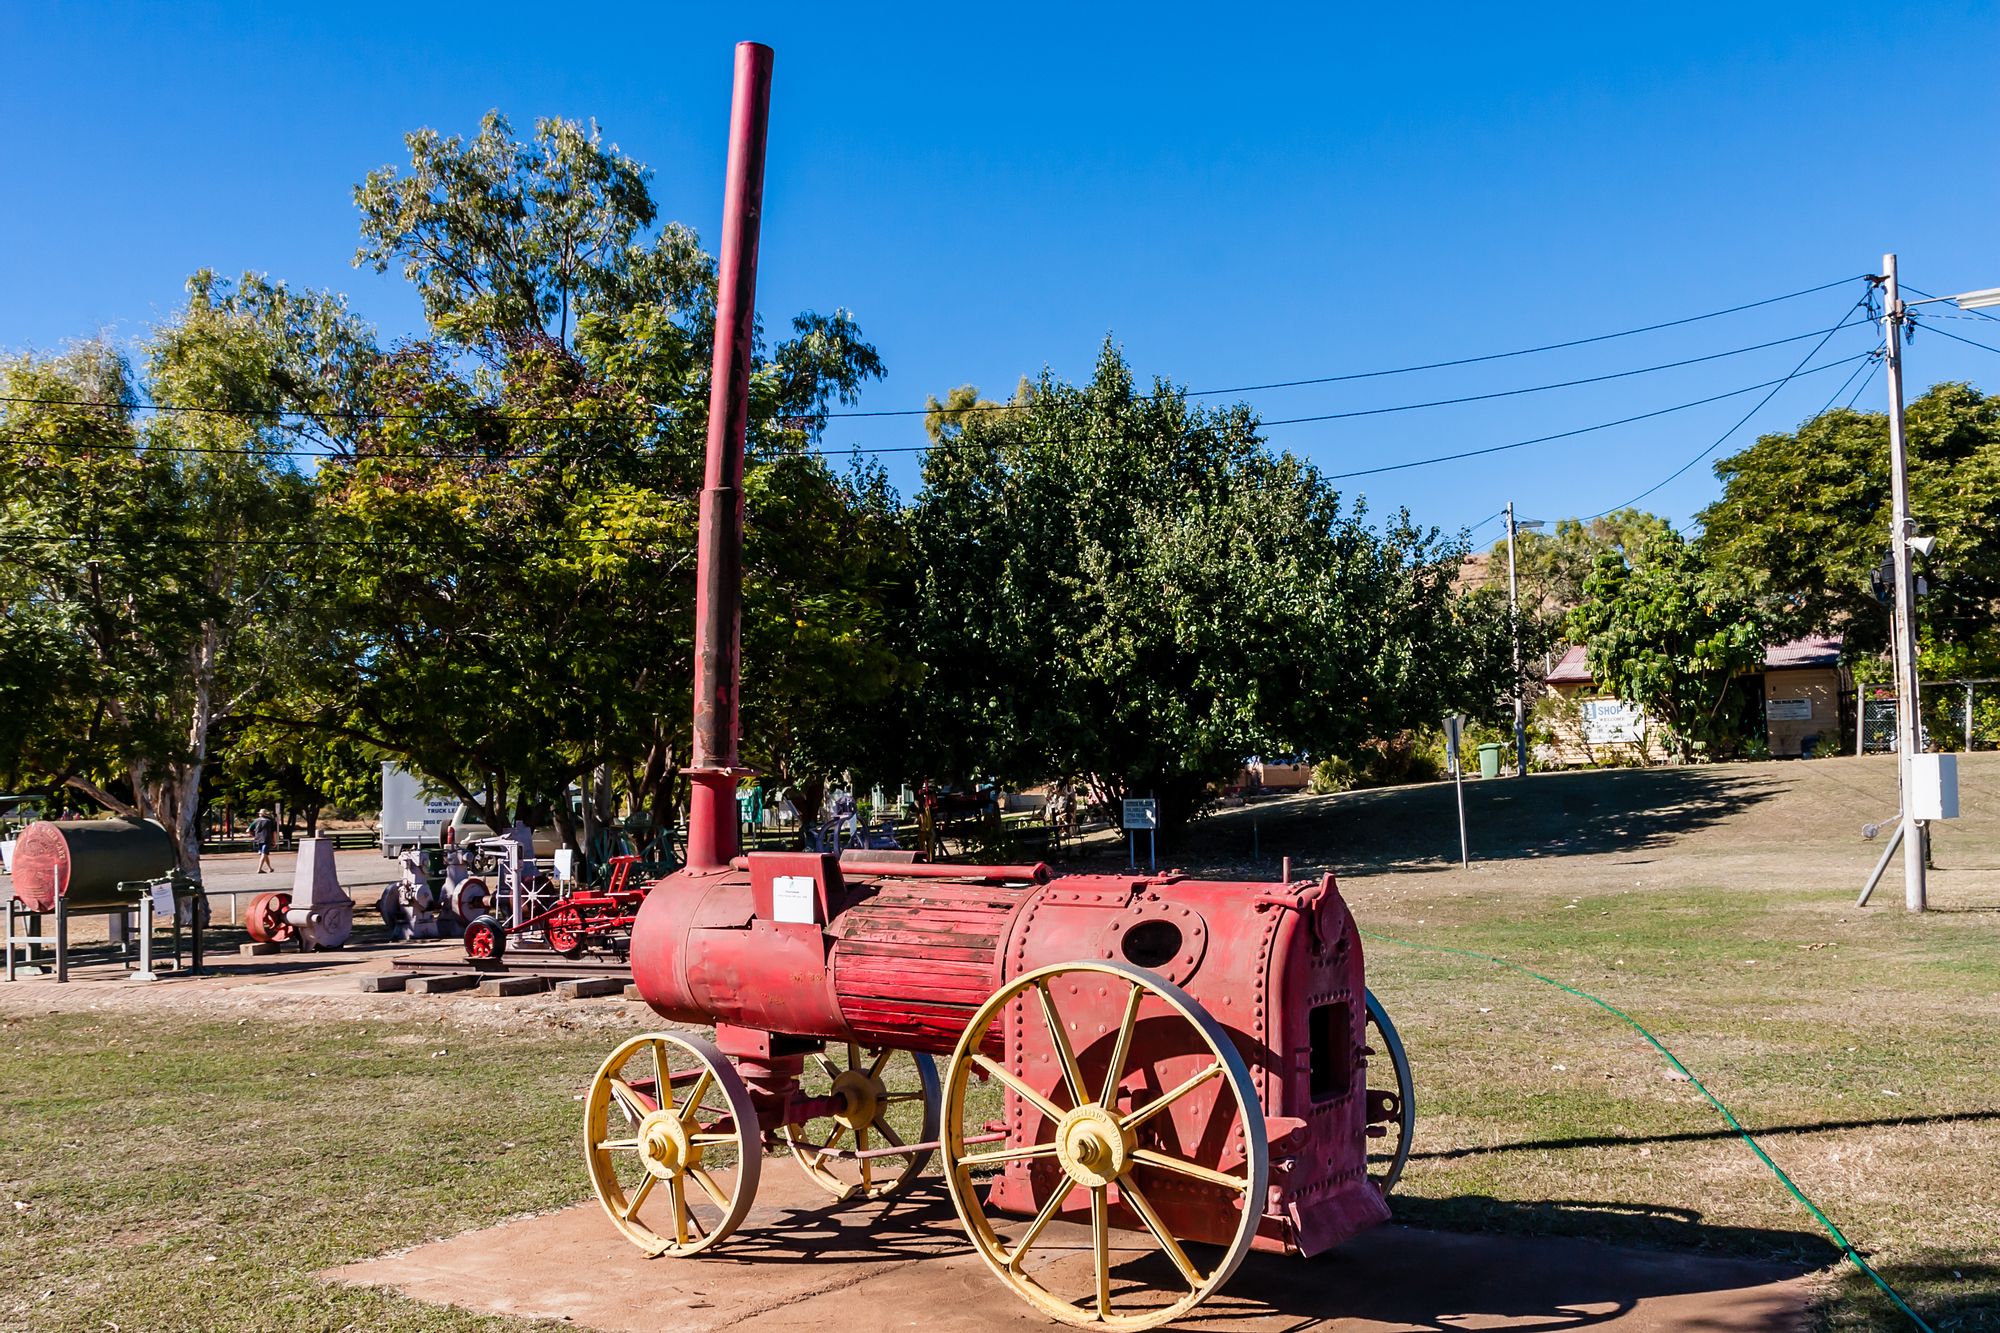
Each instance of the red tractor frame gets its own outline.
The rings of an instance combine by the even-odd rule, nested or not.
[[[632,868],[640,858],[629,854],[610,857],[611,872],[607,885],[601,890],[587,889],[565,893],[549,909],[526,918],[511,928],[492,915],[482,915],[467,924],[463,940],[468,958],[475,960],[497,960],[505,954],[509,937],[539,932],[551,951],[564,958],[576,959],[592,948],[621,954],[648,888],[645,883],[633,884]]]

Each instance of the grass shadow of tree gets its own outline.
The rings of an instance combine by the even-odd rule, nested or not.
[[[1475,860],[1572,856],[1660,849],[1785,793],[1792,784],[1785,779],[1724,765],[1532,775],[1529,779],[1466,783],[1465,802],[1471,855]],[[1262,865],[1282,853],[1303,867],[1322,862],[1346,871],[1425,870],[1453,866],[1458,860],[1456,797],[1451,782],[1296,799],[1217,812],[1192,827],[1172,860],[1195,873],[1240,872],[1247,861]]]

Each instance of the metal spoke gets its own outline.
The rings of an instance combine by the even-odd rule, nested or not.
[[[675,1217],[675,1234],[677,1243],[683,1245],[689,1242],[689,1214],[682,1176],[675,1175],[670,1181],[670,1191]]]
[[[1196,1179],[1238,1190],[1246,1188],[1249,1182],[1247,1178],[1234,1176],[1150,1149],[1135,1149],[1131,1155],[1135,1161]]]
[[[1082,1107],[1088,1100],[1074,1051],[1063,1028],[1062,1020],[1055,1008],[1053,999],[1045,982],[1037,982],[1035,987],[1051,1038],[1058,1054],[1073,1106]]]
[[[867,1071],[870,1078],[877,1078],[894,1052],[893,1048],[884,1048],[869,1067]]]
[[[861,1066],[861,1054],[859,1044],[850,1040],[847,1044],[847,1069],[853,1070]]]
[[[1114,1105],[1114,1098],[1122,1076],[1136,1022],[1137,1012],[1146,991],[1135,983],[1130,990],[1107,1070],[1100,1103],[1108,1108]]]
[[[893,1147],[904,1148],[908,1145],[886,1121],[878,1121],[874,1127]]]
[[[1173,1263],[1193,1288],[1199,1289],[1204,1279],[1147,1199],[1131,1179],[1129,1174],[1119,1182],[1122,1198],[1131,1205]]]
[[[1065,1113],[1006,1068],[982,1053],[975,1053],[972,1060],[990,1075],[999,1079],[1010,1089],[1052,1121],[1061,1121]]]
[[[1121,1128],[1129,1130],[1151,1118],[1207,1081],[1224,1073],[1224,1068],[1220,1062],[1216,1062],[1168,1092],[1127,1115],[1120,1120]]]
[[[632,1195],[627,1199],[623,1214],[627,1222],[633,1218],[658,1179],[649,1170]]]
[[[595,1144],[598,1151],[605,1151],[624,1150],[628,1149],[635,1150],[639,1147],[639,1140],[635,1139],[607,1140]]]
[[[959,1159],[958,1165],[962,1168],[1051,1156],[1056,1153],[1056,1143],[1050,1142],[1020,1147],[1013,1147],[985,1153],[972,1154]]]
[[[724,1144],[733,1144],[737,1142],[737,1136],[732,1133],[696,1133],[689,1136],[690,1144],[697,1146],[706,1146]]]
[[[669,1057],[664,1042],[654,1041],[652,1045],[653,1060],[655,1072],[655,1087],[656,1100],[660,1105],[671,1101],[671,1074]]]
[[[862,1191],[867,1192],[872,1188],[872,1159],[864,1155],[859,1158]],[[864,1124],[855,1128],[857,1152],[864,1154],[868,1151],[868,1127]]]
[[[1096,1284],[1097,1313],[1100,1319],[1110,1319],[1111,1313],[1109,1258],[1109,1228],[1107,1212],[1107,1192],[1104,1186],[1096,1186],[1091,1189],[1091,1216]]]
[[[718,1184],[705,1168],[690,1168],[688,1174],[692,1176],[714,1204],[726,1214],[729,1208],[729,1200]]]
[[[838,1070],[824,1051],[814,1053],[811,1057],[820,1068],[830,1082],[835,1081],[838,1077]]]
[[[691,1124],[702,1100],[714,1082],[713,1073],[705,1068],[691,1090],[686,1101],[678,1113],[679,1122],[684,1126]]]
[[[622,1079],[612,1077],[609,1082],[614,1097],[624,1105],[629,1113],[642,1118],[657,1108],[646,1104],[647,1100]]]
[[[1049,1199],[1038,1213],[1017,1245],[1006,1257],[1006,1267],[1016,1271],[1027,1251],[1047,1225],[1054,1217],[1071,1191],[1072,1186],[1066,1178],[1056,1186]]]

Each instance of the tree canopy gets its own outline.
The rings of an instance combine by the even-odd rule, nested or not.
[[[1778,632],[1788,637],[1808,633],[1841,633],[1851,659],[1881,653],[1888,642],[1888,609],[1870,594],[1869,573],[1887,555],[1890,509],[1887,414],[1834,410],[1809,420],[1796,431],[1768,434],[1715,466],[1724,494],[1700,514],[1702,555],[1713,564],[1737,570],[1773,599]],[[1963,383],[1940,383],[1908,404],[1906,427],[1910,454],[1911,508],[1921,530],[1939,538],[1925,571],[1929,592],[1916,606],[1927,655],[1948,671],[2000,666],[1994,611],[2000,600],[2000,513],[1992,499],[2000,490],[2000,401]]]
[[[1249,753],[1333,753],[1463,703],[1489,710],[1501,689],[1493,668],[1504,659],[1504,630],[1462,619],[1450,577],[1460,550],[1397,514],[1380,535],[1305,462],[1265,448],[1247,407],[1201,408],[1164,380],[1141,393],[1120,353],[1107,342],[1089,384],[1068,385],[1047,374],[1002,405],[981,405],[975,392],[961,389],[933,419],[936,437],[909,520],[918,576],[912,620],[917,657],[930,664],[911,722],[925,772],[1024,783],[1058,775],[1088,777],[1104,795],[1156,792],[1171,815],[1183,817]]]

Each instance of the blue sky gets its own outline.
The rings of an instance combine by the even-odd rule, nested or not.
[[[202,264],[341,290],[391,338],[417,329],[417,308],[401,279],[353,270],[352,186],[418,126],[468,133],[491,106],[525,127],[538,115],[594,116],[618,145],[653,168],[661,211],[714,238],[734,40],[752,37],[777,49],[761,308],[774,325],[800,308],[851,308],[889,365],[862,407],[905,408],[960,382],[1003,394],[1021,374],[1082,375],[1109,334],[1139,369],[1201,389],[1343,374],[1489,353],[1669,320],[1869,272],[1895,248],[1906,280],[1936,293],[1999,285],[2000,7],[1980,5],[1522,6],[1101,7],[555,6],[14,5],[0,7],[0,349],[48,348],[99,330],[130,340],[175,308],[186,274]],[[1596,513],[1652,486],[1711,443],[1761,398],[1761,392],[1547,445],[1343,482],[1379,513],[1400,505],[1447,529],[1478,523],[1512,497],[1533,517]],[[1452,407],[1270,428],[1270,439],[1338,473],[1569,430],[1781,378],[1813,344],[1806,340],[1660,373]],[[1246,394],[1269,419],[1361,410],[1595,376],[1827,329],[1861,292],[1854,283],[1737,316],[1556,353],[1418,374]],[[2000,356],[1930,335],[1909,353],[1912,391],[1943,377],[2000,386]],[[1722,450],[1811,415],[1848,375],[1847,366],[1791,383]],[[921,444],[916,419],[836,421],[829,449]],[[1704,462],[1645,501],[1684,520],[1717,490]],[[1859,355],[1874,344],[1867,326],[1835,333],[1820,361]],[[1939,325],[2000,346],[2000,326]],[[891,471],[907,489],[916,465],[898,453]],[[1860,403],[1882,403],[1878,373]]]

